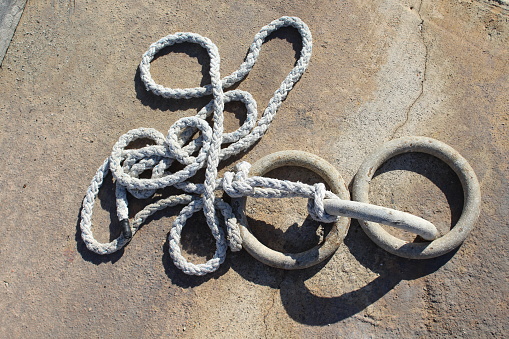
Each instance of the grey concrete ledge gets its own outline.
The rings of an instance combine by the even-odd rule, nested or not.
[[[3,0],[0,3],[0,67],[7,51],[26,4],[26,0]]]

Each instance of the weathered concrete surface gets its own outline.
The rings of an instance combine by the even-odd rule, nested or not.
[[[199,337],[419,337],[503,337],[508,331],[508,213],[509,11],[505,1],[414,1],[410,0],[289,2],[283,1],[203,2],[165,1],[62,1],[29,1],[0,71],[1,226],[0,249],[0,337],[143,337],[166,336]],[[287,98],[268,133],[243,159],[252,161],[277,150],[300,149],[325,157],[350,182],[365,156],[380,143],[402,135],[425,135],[448,143],[468,159],[479,177],[483,193],[483,210],[477,226],[460,249],[446,257],[420,262],[399,259],[375,247],[354,221],[344,244],[326,264],[299,272],[286,272],[263,266],[244,252],[230,255],[219,272],[204,278],[185,277],[168,260],[166,237],[176,210],[158,213],[121,253],[102,258],[87,252],[77,233],[79,209],[87,185],[119,135],[134,127],[154,127],[164,132],[178,118],[194,114],[206,101],[170,102],[145,93],[135,72],[143,51],[160,37],[178,31],[193,31],[208,37],[219,46],[224,76],[238,68],[258,28],[283,15],[297,15],[309,25],[314,37],[314,54],[308,71]],[[462,200],[457,179],[443,164],[427,156],[409,155],[388,162],[373,181],[372,198],[375,202],[421,215],[446,231],[459,216]],[[250,219],[275,237],[263,240],[278,248],[297,250],[313,245],[314,230],[306,220],[305,201],[250,202]],[[264,45],[259,63],[239,88],[250,91],[262,108],[294,62],[298,40],[294,31],[286,30]],[[169,86],[186,87],[208,82],[200,72],[208,70],[203,51],[186,45],[153,62],[154,78]],[[193,217],[182,242],[190,258],[201,260],[212,252],[209,236],[192,233],[207,232],[201,217]],[[99,239],[108,240],[110,228],[115,232],[112,184],[102,191],[94,221]],[[317,180],[307,172],[273,173],[273,175],[307,181]],[[233,114],[226,119],[230,131],[239,123]],[[229,110],[241,115],[239,107],[231,104]]]

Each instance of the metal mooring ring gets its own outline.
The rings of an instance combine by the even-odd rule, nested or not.
[[[451,230],[441,237],[431,242],[414,243],[402,240],[393,236],[383,229],[381,225],[377,223],[359,220],[362,227],[371,240],[387,251],[398,256],[413,259],[424,259],[437,257],[447,253],[459,246],[465,239],[474,226],[480,213],[481,196],[479,183],[473,169],[459,153],[451,147],[435,139],[424,137],[404,137],[387,142],[368,157],[361,166],[354,179],[352,194],[355,201],[369,203],[369,184],[375,172],[384,162],[397,155],[410,152],[417,152],[429,154],[438,158],[451,167],[459,178],[462,185],[464,196],[464,202],[462,214],[457,222]]]
[[[350,218],[340,217],[338,221],[334,223],[330,232],[322,243],[306,251],[298,253],[284,253],[273,250],[261,243],[250,231],[245,212],[247,197],[232,199],[233,210],[240,222],[240,226],[243,248],[256,259],[270,266],[286,270],[303,269],[317,264],[334,254],[346,235],[350,224]],[[271,154],[259,160],[251,167],[250,176],[261,176],[270,171],[283,166],[295,166],[305,168],[321,176],[333,192],[343,199],[350,199],[349,192],[343,179],[334,167],[323,159],[313,154],[301,151],[284,151]]]

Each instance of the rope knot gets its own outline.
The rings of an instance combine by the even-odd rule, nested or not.
[[[225,173],[223,179],[223,189],[230,197],[235,198],[252,195],[254,192],[254,188],[247,181],[249,172],[251,165],[247,162],[242,162],[237,164],[234,172],[230,171]]]
[[[326,197],[328,198],[337,197],[331,192],[327,191],[323,183],[318,183],[313,186],[314,190],[314,197],[308,200],[307,208],[309,213],[314,220],[321,222],[327,223],[331,223],[337,221],[339,217],[337,216],[331,215],[325,212],[324,206],[323,202]]]

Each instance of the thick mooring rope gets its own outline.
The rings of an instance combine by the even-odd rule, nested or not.
[[[337,221],[339,215],[375,222],[379,222],[412,231],[429,240],[435,239],[438,234],[436,227],[428,221],[412,215],[367,203],[339,199],[334,193],[327,191],[322,183],[312,185],[256,176],[249,177],[250,163],[240,162],[233,172],[226,172],[223,178],[218,178],[217,170],[219,162],[249,148],[266,132],[282,102],[305,71],[311,57],[312,44],[311,33],[305,23],[295,17],[282,17],[265,26],[256,35],[245,60],[235,72],[221,80],[219,71],[220,61],[218,49],[210,40],[194,33],[177,33],[166,37],[153,44],[143,56],[140,66],[140,73],[147,90],[169,99],[190,99],[212,94],[213,99],[193,117],[180,118],[171,126],[166,136],[152,128],[140,128],[132,130],[121,136],[113,148],[111,154],[98,169],[86,193],[81,214],[81,235],[88,249],[99,254],[110,254],[125,246],[149,216],[160,210],[177,205],[185,205],[173,223],[168,238],[170,256],[177,267],[187,274],[202,275],[216,271],[225,258],[228,245],[233,252],[242,249],[242,239],[239,224],[229,204],[215,195],[216,191],[223,191],[232,198],[247,197],[279,198],[288,197],[308,197],[308,212],[314,220],[326,223]],[[264,41],[271,33],[282,27],[295,27],[303,39],[299,59],[271,98],[261,117],[257,120],[257,103],[248,92],[237,90],[223,91],[242,80],[251,70],[257,59]],[[180,89],[167,88],[155,83],[150,73],[150,63],[158,52],[165,47],[184,42],[199,44],[206,50],[210,58],[210,72],[211,84],[203,87]],[[117,216],[122,228],[122,234],[110,243],[99,243],[94,237],[92,231],[92,217],[94,204],[105,177],[110,171],[115,181]],[[180,245],[182,230],[186,222],[192,215],[202,209],[216,243],[216,250],[212,259],[203,264],[192,264],[183,257]],[[137,213],[130,223],[127,192],[139,199],[149,199],[158,189],[172,186],[186,193],[158,200]],[[247,116],[242,126],[234,132],[224,133],[224,104],[232,101],[240,101],[246,106]],[[205,179],[202,185],[188,182],[201,168],[205,168]],[[137,149],[127,149],[129,145],[138,139],[151,140],[153,144]],[[176,160],[183,168],[173,173],[168,170]],[[140,178],[141,173],[151,172],[150,178]],[[212,128],[206,119],[212,116]],[[199,137],[191,139],[198,131]]]
[[[141,78],[150,92],[171,99],[190,99],[212,94],[213,98],[196,116],[183,118],[174,123],[166,136],[151,128],[140,128],[132,130],[121,136],[114,146],[110,157],[106,159],[95,175],[86,193],[81,214],[81,225],[82,237],[88,249],[99,254],[113,253],[126,245],[147,217],[159,210],[181,204],[186,205],[174,221],[169,236],[169,252],[176,266],[187,274],[202,275],[215,271],[224,260],[228,245],[233,252],[241,249],[241,239],[238,224],[229,204],[214,195],[216,190],[222,190],[232,197],[246,196],[259,197],[302,197],[309,198],[308,210],[316,221],[333,222],[338,218],[325,213],[322,199],[337,197],[322,184],[311,185],[261,177],[248,177],[249,164],[244,162],[237,165],[235,172],[228,172],[219,180],[217,173],[219,162],[249,148],[266,132],[282,102],[307,68],[312,53],[312,38],[308,26],[297,17],[282,17],[265,26],[257,33],[245,59],[237,71],[221,80],[220,73],[220,58],[217,47],[208,39],[193,33],[177,33],[166,37],[151,45],[148,51],[143,55],[140,67]],[[248,92],[237,90],[223,91],[242,80],[250,71],[257,60],[263,43],[270,34],[282,27],[294,27],[302,37],[302,48],[296,64],[275,92],[258,122],[256,102]],[[159,51],[168,46],[184,42],[200,44],[210,56],[210,72],[211,84],[203,87],[180,89],[167,88],[155,83],[150,74],[150,63]],[[94,202],[105,177],[110,170],[115,180],[117,215],[123,227],[123,233],[110,243],[99,243],[93,236],[91,223]],[[216,243],[216,250],[213,258],[203,264],[191,264],[181,254],[180,241],[181,233],[187,219],[194,213],[202,209]],[[127,191],[137,198],[144,199],[151,197],[157,189],[173,186],[187,193],[160,200],[147,206],[135,216],[130,225],[128,219]],[[231,133],[223,133],[223,119],[224,103],[240,100],[247,108],[247,118],[239,129]],[[138,139],[150,139],[156,144],[136,149],[125,149],[128,145]],[[187,181],[200,169],[206,167],[204,184],[194,184]],[[166,172],[176,159],[184,168],[174,173]],[[140,174],[148,170],[152,172],[150,179],[139,178]],[[220,211],[226,227],[225,235],[216,210]],[[213,122],[212,129],[205,119],[211,115]],[[200,135],[196,140],[190,140],[199,129]]]

